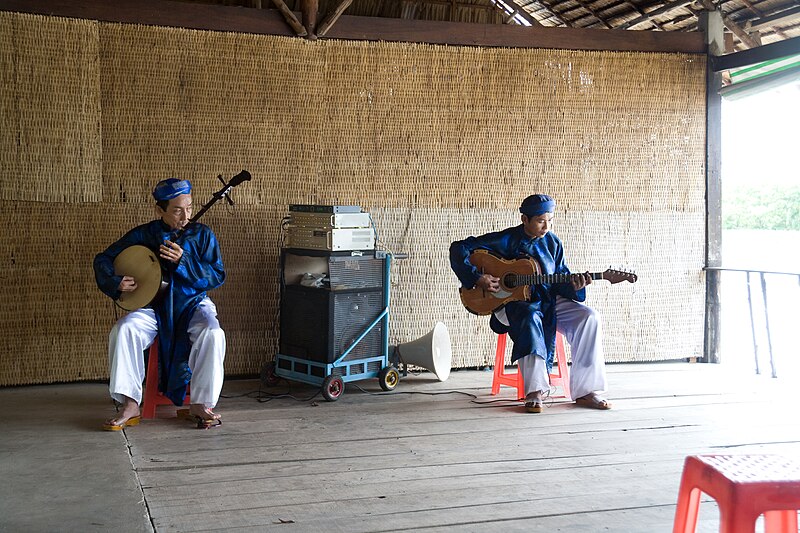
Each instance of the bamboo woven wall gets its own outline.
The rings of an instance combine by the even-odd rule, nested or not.
[[[91,258],[126,230],[153,217],[149,191],[157,180],[176,175],[193,180],[198,206],[219,186],[214,176],[249,169],[254,179],[234,190],[235,210],[218,205],[203,218],[219,236],[229,277],[225,285],[212,293],[229,340],[228,374],[254,373],[274,355],[280,222],[290,203],[356,203],[372,213],[385,246],[412,254],[410,259],[394,263],[391,343],[405,342],[426,333],[438,319],[446,323],[453,340],[455,366],[481,366],[493,353],[495,339],[484,319],[469,315],[458,302],[457,281],[447,265],[447,248],[452,240],[518,223],[517,205],[528,193],[547,192],[559,200],[555,230],[565,241],[570,265],[577,270],[603,270],[610,265],[634,267],[641,280],[635,285],[592,285],[589,300],[605,317],[608,361],[662,360],[700,355],[703,323],[704,57],[689,55],[494,49],[387,43],[317,41],[112,24],[0,13],[0,73],[3,77],[0,204],[2,280],[0,385],[105,378],[107,333],[116,316],[113,304],[94,287]]]

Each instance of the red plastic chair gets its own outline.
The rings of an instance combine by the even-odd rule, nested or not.
[[[174,405],[172,401],[158,391],[158,339],[156,338],[150,347],[147,366],[141,415],[143,419],[152,419],[156,418],[156,409],[158,405]],[[185,403],[190,403],[190,399],[187,388],[187,394],[185,398]]]
[[[499,394],[501,384],[517,388],[518,401],[524,399],[525,395],[523,377],[519,371],[509,373],[505,372],[505,355],[507,340],[507,334],[500,334],[498,338],[494,368],[492,390],[491,395]],[[556,359],[553,364],[559,373],[549,375],[551,384],[555,387],[560,386],[565,393],[562,395],[552,397],[571,399],[569,381],[569,369],[566,361],[564,336],[560,333],[556,334]]]
[[[681,481],[674,523],[673,533],[691,533],[695,531],[701,491],[713,497],[718,503],[720,514],[720,533],[754,533],[757,517],[764,514],[764,533],[798,533],[797,511],[800,507],[800,464],[787,457],[775,455],[699,455],[686,457]]]

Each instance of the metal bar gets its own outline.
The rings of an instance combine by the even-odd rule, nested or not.
[[[384,259],[384,306],[386,310],[384,326],[382,333],[382,348],[384,359],[384,366],[389,366],[388,355],[389,357],[389,315],[388,311],[390,307],[390,275],[392,256],[391,254],[387,253]]]
[[[384,318],[388,313],[388,307],[383,309],[383,310],[358,337],[344,352],[340,357],[331,364],[332,367],[336,367],[355,347],[377,324],[380,320]]]
[[[764,306],[765,322],[771,370],[773,379],[777,377],[776,367],[774,362],[769,321],[768,305],[766,283],[765,278],[765,274],[761,272],[760,276]]]
[[[747,270],[746,275],[747,294],[752,336],[754,353],[755,363],[755,372],[758,376],[760,372],[757,341],[755,325],[752,299],[751,282],[751,272]]]
[[[768,271],[763,270],[747,269],[728,268],[724,267],[705,266],[703,270],[729,271],[732,272],[749,272],[780,275],[785,275],[800,276],[799,272]]]

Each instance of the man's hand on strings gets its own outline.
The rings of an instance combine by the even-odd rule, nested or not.
[[[484,274],[475,282],[475,286],[493,293],[498,292],[500,288],[500,283],[499,285],[500,278],[493,276],[489,274]]]
[[[167,240],[160,246],[159,253],[161,258],[173,263],[178,264],[183,254],[183,249],[178,245],[171,241]]]
[[[123,276],[123,277],[117,289],[122,292],[132,292],[136,290],[137,286],[136,282],[134,278],[130,276]]]
[[[587,272],[583,273],[577,273],[571,274],[570,279],[573,289],[577,291],[592,283],[591,275]]]

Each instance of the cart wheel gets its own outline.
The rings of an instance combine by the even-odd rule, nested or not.
[[[266,387],[271,387],[275,386],[280,382],[280,378],[276,373],[276,365],[275,361],[268,361],[262,365],[260,376],[260,380],[262,385]]]
[[[328,401],[337,401],[344,391],[344,383],[341,377],[332,375],[328,375],[324,380],[322,386],[322,396]]]
[[[380,372],[378,377],[381,388],[385,391],[389,391],[394,390],[398,383],[400,378],[398,370],[392,366],[388,366],[383,368]]]

